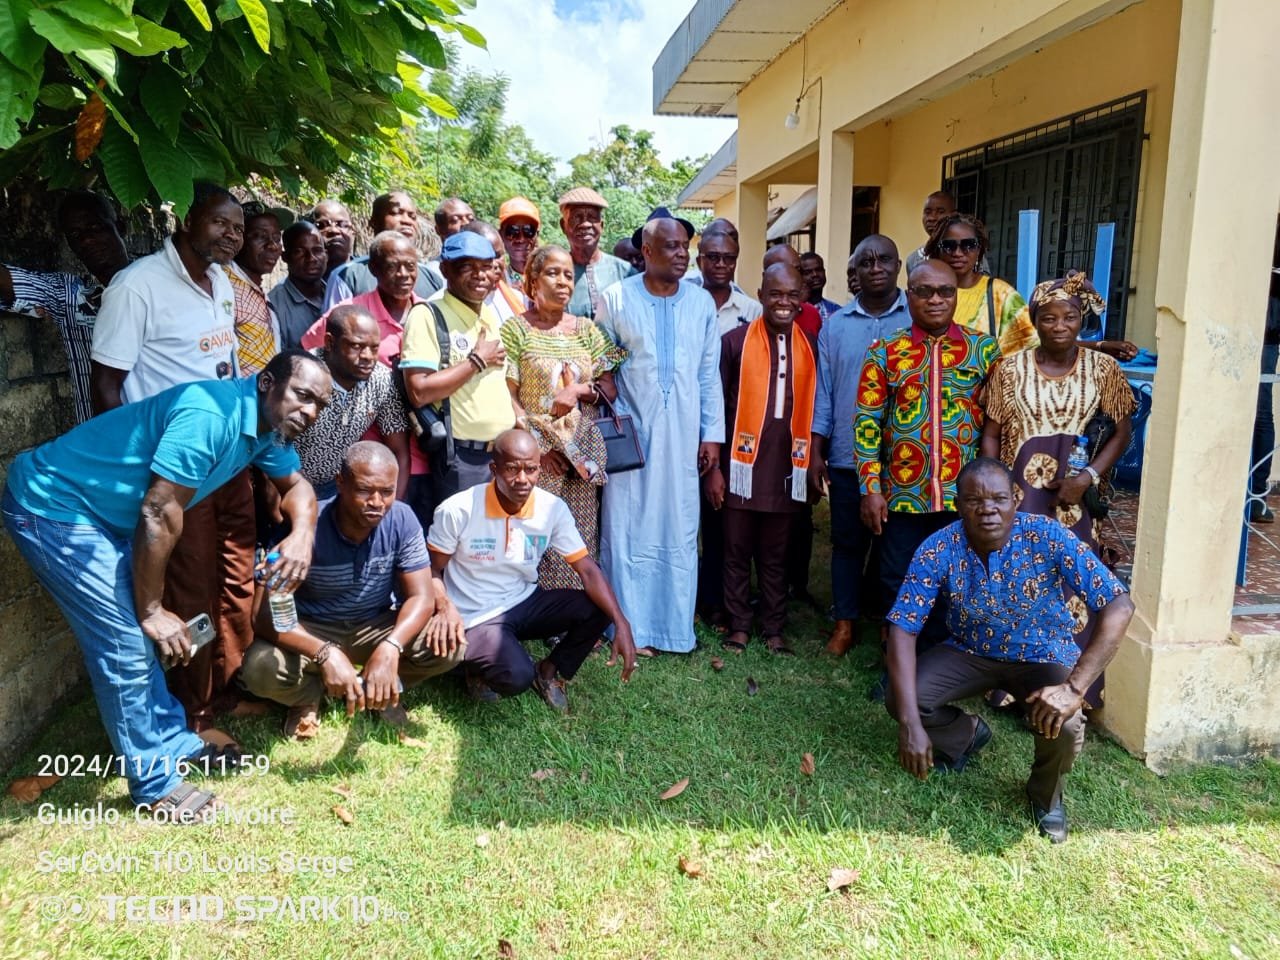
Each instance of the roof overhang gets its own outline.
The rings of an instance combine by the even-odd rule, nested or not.
[[[655,114],[736,117],[737,113],[736,93],[837,5],[840,0],[790,0],[782,5],[774,0],[699,0],[669,39],[653,66],[653,101]]]
[[[737,132],[735,131],[705,164],[699,172],[681,192],[676,200],[679,207],[710,208],[724,195],[737,189],[736,161],[737,147]]]

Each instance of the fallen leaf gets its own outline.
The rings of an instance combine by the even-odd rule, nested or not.
[[[813,776],[815,769],[815,759],[812,754],[807,752],[803,754],[800,766],[801,773],[806,776]]]
[[[344,805],[334,805],[331,810],[341,822],[347,825],[351,825],[355,820],[352,814]]]
[[[102,138],[106,122],[106,105],[98,93],[94,93],[88,99],[77,118],[75,126],[74,150],[77,161],[82,163],[91,157],[97,148]]]
[[[585,784],[589,782],[591,777],[589,768],[585,767],[580,771],[580,781]]]
[[[678,864],[680,872],[691,878],[700,878],[702,875],[702,866],[700,862],[693,861],[682,855],[678,859]]]
[[[669,800],[681,794],[687,787],[690,779],[686,777],[675,783],[660,795],[660,800]]]
[[[499,939],[497,957],[501,960],[515,960],[516,954],[513,945],[508,941],[504,939]]]
[[[719,657],[714,657],[710,659],[710,664],[714,671],[719,672],[723,670],[725,664],[723,659]]]
[[[426,742],[416,738],[407,736],[401,731],[398,735],[399,742],[407,746],[425,749],[429,746]]]
[[[856,882],[860,876],[860,870],[847,869],[843,868],[833,868],[827,882],[828,891],[833,892],[846,888]]]
[[[36,776],[35,778],[42,791],[47,790],[51,787],[59,782],[64,777],[56,775],[45,775],[43,776]]]
[[[33,803],[43,792],[37,777],[32,776],[17,779],[12,782],[6,792],[17,801],[26,804]]]
[[[475,839],[475,845],[478,847],[483,848],[488,846],[490,842],[490,838],[488,834],[480,834]]]
[[[747,696],[755,696],[757,693],[759,688],[757,682],[749,676],[746,681]]]
[[[346,784],[340,784],[331,788],[334,793],[348,800],[352,798],[352,791],[350,786]]]
[[[558,774],[558,771],[554,768],[545,768],[534,771],[531,775],[531,778],[539,782],[544,781]]]

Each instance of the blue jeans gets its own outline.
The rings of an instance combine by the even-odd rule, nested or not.
[[[80,645],[99,711],[118,763],[123,763],[134,804],[155,802],[183,782],[178,770],[180,762],[201,752],[205,743],[187,728],[184,709],[170,692],[153,642],[144,636],[137,621],[132,591],[131,544],[127,538],[118,537],[93,525],[57,522],[27,512],[6,489],[0,508],[6,529],[40,581],[63,612]]]
[[[828,470],[830,485],[829,491],[832,553],[831,564],[833,615],[835,620],[853,620],[858,619],[864,572],[872,537],[870,532],[861,520],[860,509],[861,498],[857,470],[833,467]]]

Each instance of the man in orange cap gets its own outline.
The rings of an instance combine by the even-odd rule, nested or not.
[[[574,266],[575,284],[573,294],[566,308],[567,313],[594,319],[599,311],[602,291],[636,272],[630,264],[600,250],[599,246],[603,231],[603,211],[609,204],[599,193],[588,187],[575,187],[560,197],[561,227],[567,239]]]
[[[522,195],[508,200],[501,205],[498,212],[498,228],[507,254],[508,264],[508,282],[519,290],[522,284],[522,277],[528,257],[538,245],[538,237],[541,223],[538,207]]]

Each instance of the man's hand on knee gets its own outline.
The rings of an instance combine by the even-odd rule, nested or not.
[[[1030,707],[1028,718],[1031,728],[1048,739],[1055,739],[1059,734],[1064,724],[1080,710],[1083,703],[1083,697],[1073,689],[1069,682],[1040,688],[1034,691],[1025,700]]]
[[[371,654],[362,671],[364,695],[367,709],[380,710],[398,704],[398,677],[399,655],[395,648],[389,643],[379,643]]]

